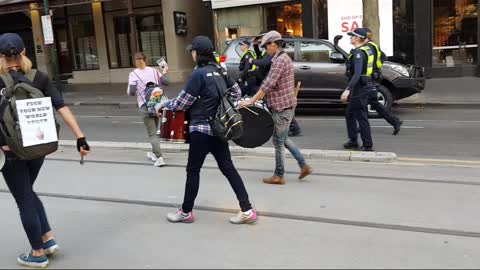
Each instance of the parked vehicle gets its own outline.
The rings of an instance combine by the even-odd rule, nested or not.
[[[295,72],[295,81],[302,81],[302,87],[298,97],[299,107],[314,108],[318,108],[327,104],[341,104],[340,97],[347,84],[345,61],[349,55],[338,46],[338,41],[342,36],[337,36],[333,45],[329,40],[289,37],[285,38],[286,45],[285,52],[294,60]],[[382,67],[383,79],[379,88],[378,98],[381,104],[389,108],[394,102],[405,98],[420,92],[425,88],[426,81],[423,67],[408,65],[386,61]],[[228,46],[221,57],[222,63],[224,63],[230,75],[236,78],[239,72],[238,66],[239,66],[241,53],[239,44],[239,40],[251,37],[244,37],[239,39],[227,42]],[[370,111],[371,116],[376,116],[376,111]]]

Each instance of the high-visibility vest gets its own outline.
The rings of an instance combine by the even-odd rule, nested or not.
[[[376,68],[381,69],[383,65],[383,63],[381,59],[382,57],[382,53],[379,47],[379,45],[371,41],[368,43],[370,44],[375,48],[376,52]]]
[[[371,52],[371,49],[367,46],[363,46],[359,48],[357,48],[363,51],[367,56],[368,61],[367,62],[367,63],[366,73],[361,75],[371,77],[373,73],[374,69],[374,65],[375,59],[373,52]],[[348,60],[351,62],[352,60],[353,54],[351,54],[348,56]],[[351,63],[350,64],[350,68],[354,67],[353,66],[353,63]],[[347,72],[352,72],[348,70],[347,70]]]
[[[215,57],[216,62],[219,64],[220,64],[220,56],[215,50],[213,53]]]
[[[241,61],[243,61],[244,57],[248,54],[250,53],[255,61],[257,58],[255,52],[251,51],[252,50],[247,50],[241,57]],[[256,65],[252,65],[250,69],[250,71],[254,71],[258,68],[257,67]]]

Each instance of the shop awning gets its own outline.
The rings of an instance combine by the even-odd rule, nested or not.
[[[212,9],[218,9],[235,7],[252,5],[265,4],[279,2],[285,2],[289,0],[211,0],[212,5]]]
[[[30,4],[35,3],[38,5],[39,9],[43,9],[43,0],[0,0],[0,14],[12,13],[19,12],[25,12],[30,10]],[[90,4],[96,0],[49,0],[49,4],[50,8],[54,8],[68,6],[86,4]],[[106,2],[113,0],[97,0],[95,1]]]

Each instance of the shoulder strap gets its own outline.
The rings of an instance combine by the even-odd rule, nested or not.
[[[15,86],[14,85],[14,81],[11,75],[12,74],[7,73],[6,75],[1,73],[0,74],[0,78],[4,81],[6,88],[11,87]]]
[[[33,84],[33,82],[37,73],[37,70],[36,69],[32,69],[29,73],[24,76]]]
[[[143,86],[146,86],[146,84],[138,75],[135,71],[133,71],[134,75],[138,78],[141,83],[145,85]]]

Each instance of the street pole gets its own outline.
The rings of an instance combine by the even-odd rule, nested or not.
[[[380,29],[379,6],[379,0],[363,0],[363,27],[367,27],[372,31],[373,37],[376,43],[380,45]]]
[[[132,52],[132,62],[135,63],[134,55],[133,54],[137,52],[138,52],[137,40],[137,36],[136,21],[135,14],[133,10],[133,0],[127,0],[127,4],[128,14],[130,22],[130,45]]]
[[[62,85],[60,80],[58,63],[57,62],[57,55],[55,43],[47,45],[45,43],[45,46],[49,46],[50,50],[50,59],[52,67],[53,75],[53,76],[57,90],[61,93],[63,93]],[[50,15],[49,4],[49,0],[43,0],[44,8],[44,15]],[[53,27],[53,22],[52,25]]]

